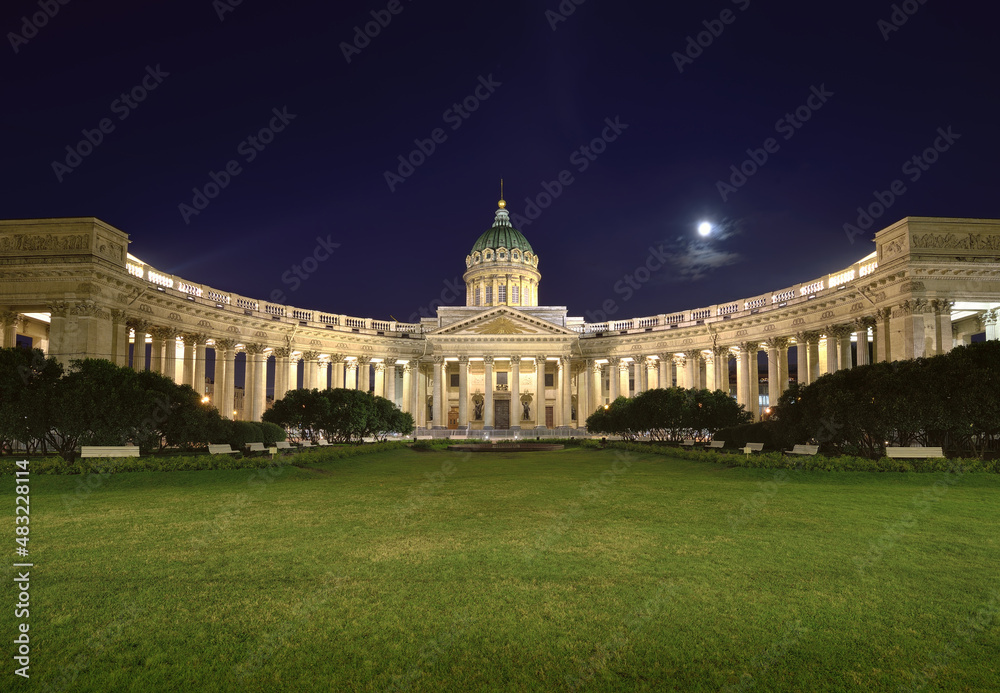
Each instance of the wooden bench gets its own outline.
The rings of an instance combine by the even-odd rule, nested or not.
[[[140,450],[138,446],[81,446],[81,457],[86,458],[136,457],[140,457]]]
[[[945,457],[942,447],[886,447],[886,457],[891,458],[941,458]]]
[[[725,441],[713,440],[707,445],[708,449],[720,449],[724,448]]]
[[[682,447],[693,447],[695,444],[695,440],[693,439],[684,439],[681,444]]]
[[[238,454],[239,451],[232,449],[229,444],[211,444],[208,446],[210,454]]]
[[[311,448],[316,447],[312,441],[303,441],[299,443],[299,447],[304,449],[307,448]]]
[[[249,443],[247,447],[250,452],[267,452],[262,442],[252,442],[254,443]]]
[[[316,445],[320,447],[330,446],[330,444],[327,440],[323,439],[319,439],[316,441]]]
[[[785,451],[786,454],[809,455],[813,456],[817,454],[819,449],[819,445],[795,445],[792,450]]]
[[[277,441],[275,447],[279,450],[291,450],[292,448],[290,442],[286,441]]]

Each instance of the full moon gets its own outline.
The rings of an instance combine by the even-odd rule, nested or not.
[[[707,222],[703,222],[699,224],[698,229],[699,234],[704,237],[708,236],[711,233],[712,227],[711,223]]]

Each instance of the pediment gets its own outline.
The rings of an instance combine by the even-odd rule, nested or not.
[[[531,316],[509,307],[501,306],[487,309],[473,316],[432,331],[430,335],[438,336],[487,337],[493,336],[502,337],[558,337],[576,336],[575,332],[561,326]]]

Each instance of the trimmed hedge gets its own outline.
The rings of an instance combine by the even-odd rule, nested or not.
[[[586,441],[583,445],[588,448],[608,447],[632,452],[659,454],[685,460],[712,462],[732,467],[811,470],[818,471],[914,472],[919,473],[942,472],[973,472],[1000,473],[1000,460],[959,459],[953,460],[942,458],[920,459],[905,459],[883,458],[875,460],[862,457],[848,456],[829,457],[818,455],[814,456],[784,455],[778,452],[754,453],[749,456],[741,453],[726,454],[708,450],[700,451],[638,443],[618,442],[608,442],[603,446],[597,441]]]
[[[125,458],[82,458],[70,463],[60,457],[48,457],[30,460],[29,471],[34,474],[71,475],[77,474],[164,471],[187,471],[256,469],[279,465],[301,466],[321,462],[330,462],[340,459],[404,448],[404,444],[396,442],[387,442],[356,446],[323,448],[270,459],[262,456],[237,458],[231,455],[208,455]],[[17,457],[0,459],[0,475],[14,475]]]

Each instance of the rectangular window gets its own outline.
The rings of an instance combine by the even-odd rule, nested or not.
[[[512,304],[519,304],[519,286],[516,284],[512,286]]]
[[[488,305],[492,304],[492,286],[485,286],[485,304]]]
[[[546,373],[544,381],[545,383],[545,387],[549,388],[554,387],[554,373]]]
[[[506,386],[508,383],[508,372],[496,372],[496,381],[497,385],[502,385]]]
[[[478,306],[482,305],[481,298],[481,289],[478,285],[475,289],[475,301],[474,305]]]
[[[501,283],[498,287],[498,303],[506,303],[506,285]]]
[[[459,373],[450,374],[450,387],[455,388],[459,387]]]

